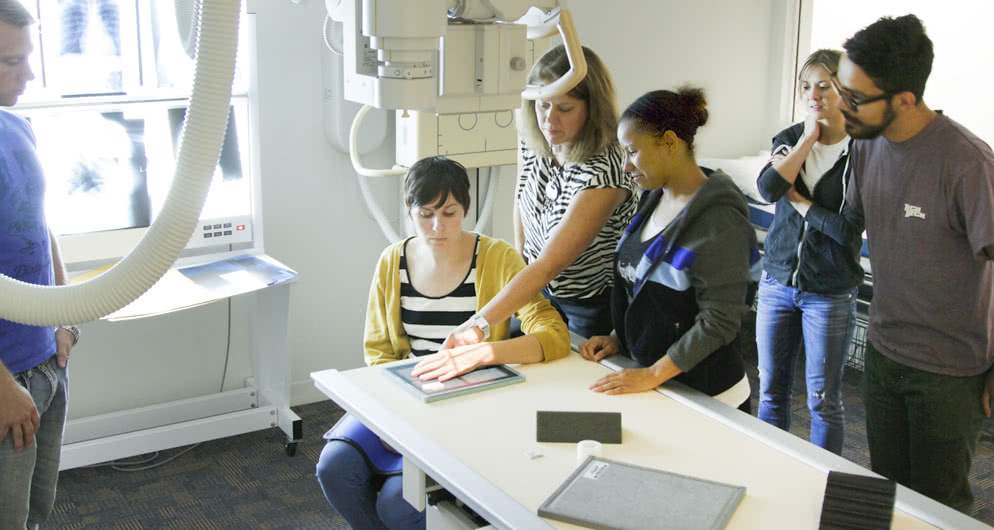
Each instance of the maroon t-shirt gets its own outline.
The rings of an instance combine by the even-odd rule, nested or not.
[[[894,143],[881,136],[872,140],[856,141],[851,156],[852,173],[847,200],[849,207],[864,213],[873,279],[873,297],[868,338],[881,353],[895,361],[928,372],[960,376],[974,375],[986,371],[994,361],[992,296],[994,270],[983,249],[994,244],[994,155],[987,143],[941,113],[928,126],[906,142]]]

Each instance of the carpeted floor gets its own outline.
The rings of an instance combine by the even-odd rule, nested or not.
[[[870,469],[870,459],[866,435],[865,408],[860,385],[862,372],[847,366],[844,378],[843,401],[846,412],[846,430],[842,456],[847,459],[866,468]],[[974,518],[994,526],[994,428],[994,423],[988,420],[981,438],[971,471],[970,481],[975,495]],[[808,439],[810,427],[810,416],[807,409],[803,359],[797,363],[792,403],[791,432],[801,438]],[[755,314],[751,312],[743,323],[742,346],[752,389],[752,411],[758,411],[758,375],[754,333]],[[857,328],[855,332],[857,341],[865,336],[865,329]],[[849,361],[862,369],[861,357]]]
[[[284,436],[280,430],[272,429],[206,442],[160,467],[138,472],[123,472],[106,467],[73,469],[61,473],[54,514],[45,528],[72,529],[90,528],[141,529],[349,529],[348,524],[327,504],[314,477],[314,467],[324,443],[322,433],[342,415],[342,410],[329,401],[293,408],[303,418],[304,436],[294,457],[287,457],[283,448]],[[165,459],[183,449],[162,452]]]
[[[284,454],[282,433],[274,429],[207,442],[160,467],[138,472],[122,472],[106,467],[74,469],[61,473],[55,511],[46,528],[211,529],[281,528],[286,529],[343,529],[349,527],[325,501],[314,478],[314,465],[324,444],[321,434],[341,416],[341,410],[329,401],[294,408],[304,421],[304,439],[299,443],[296,456],[288,457]],[[865,467],[870,467],[866,442],[863,403],[859,387],[860,371],[848,370],[844,387],[844,400],[847,411],[847,428],[843,457]],[[989,524],[994,523],[994,437],[988,429],[982,437],[971,475],[976,501],[976,518]],[[808,438],[809,420],[804,398],[803,363],[799,363],[796,379],[791,431],[799,437]],[[756,397],[757,382],[756,357],[752,331],[753,321],[744,322],[743,343],[753,389],[753,410],[757,410]],[[181,450],[173,450],[161,455],[167,457]]]

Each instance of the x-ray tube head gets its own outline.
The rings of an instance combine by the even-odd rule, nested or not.
[[[365,99],[359,101],[383,108],[428,109],[434,107],[437,97],[437,82],[435,78],[436,60],[440,39],[446,33],[447,19],[446,12],[447,0],[362,0],[360,6],[356,0],[353,9],[358,9],[352,25],[356,72],[370,77]],[[350,30],[346,28],[346,38],[350,39]]]

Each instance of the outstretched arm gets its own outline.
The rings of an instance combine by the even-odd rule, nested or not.
[[[446,349],[425,357],[412,371],[412,375],[425,380],[437,379],[443,382],[481,366],[500,364],[523,364],[543,361],[543,348],[537,337],[529,335],[495,342],[485,342]]]
[[[508,318],[538,293],[564,269],[572,263],[591,244],[614,211],[628,196],[629,190],[615,188],[602,189],[588,189],[577,194],[558,227],[554,230],[538,258],[519,273],[484,307],[478,312],[490,323],[500,322]],[[478,328],[465,328],[461,326],[448,337],[443,347],[453,347],[476,343],[483,339]]]
[[[568,328],[558,312],[544,296],[537,293],[515,314],[521,322],[521,329],[525,336],[485,343],[465,345],[443,350],[422,360],[414,369],[413,374],[425,380],[437,378],[444,381],[484,365],[512,363],[520,364],[554,360],[569,354],[570,344]],[[486,263],[478,277],[482,291],[490,293],[502,291],[525,267],[524,261],[518,253],[502,242],[496,251],[491,251],[487,256]],[[481,299],[479,303],[486,303],[487,299]],[[501,330],[507,330],[506,326],[501,326]]]

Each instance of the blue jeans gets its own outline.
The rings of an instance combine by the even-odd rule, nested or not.
[[[856,288],[845,294],[814,294],[783,286],[765,272],[760,282],[756,329],[760,381],[758,418],[781,429],[789,430],[791,413],[790,403],[796,362],[803,344],[807,393],[807,405],[811,415],[810,442],[841,455],[844,436],[844,411],[841,392],[846,353],[854,325]]]
[[[613,329],[610,301],[610,290],[590,298],[567,298],[551,296],[546,289],[543,294],[559,312],[567,324],[569,330],[585,338],[600,335],[609,335]]]
[[[356,448],[343,440],[329,440],[321,453],[316,469],[317,479],[327,500],[355,530],[376,529],[426,529],[425,512],[419,512],[402,498],[402,476],[398,475],[384,477],[374,472],[367,462],[365,456]]]
[[[14,452],[12,436],[8,433],[0,444],[0,529],[34,529],[47,520],[54,506],[63,433],[66,417],[68,394],[68,382],[66,370],[57,366],[54,354],[50,359],[31,369],[13,375],[15,380],[30,392],[41,420],[33,445]]]

